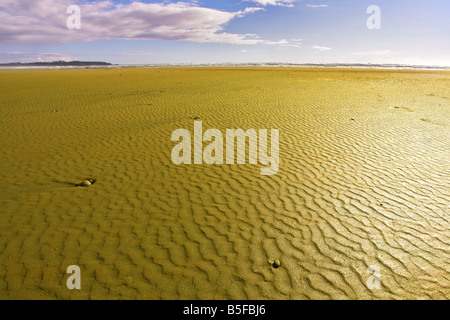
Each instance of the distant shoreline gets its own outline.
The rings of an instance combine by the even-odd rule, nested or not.
[[[103,69],[134,68],[178,68],[201,67],[261,67],[304,68],[339,68],[362,69],[377,69],[400,70],[441,70],[446,71],[450,70],[450,66],[407,65],[401,64],[364,64],[358,63],[354,64],[338,63],[321,64],[313,63],[298,64],[292,63],[233,63],[177,64],[116,64],[112,64],[107,62],[91,61],[57,61],[53,62],[11,63],[0,64],[0,70],[48,70],[71,69]]]
[[[71,67],[75,67],[80,66],[78,67],[91,66],[104,66],[113,65],[110,63],[98,61],[54,61],[52,62],[34,62],[24,63],[18,62],[6,63],[2,63],[1,62],[0,67],[12,67],[10,68],[19,67],[53,67],[51,66],[59,67],[64,66]]]

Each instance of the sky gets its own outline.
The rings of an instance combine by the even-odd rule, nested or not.
[[[279,63],[376,63],[450,66],[450,0],[182,0],[178,1],[152,0],[0,0],[0,63],[66,60],[104,61],[116,64],[150,64],[169,63],[174,64],[274,62]],[[73,8],[79,8],[79,17]]]

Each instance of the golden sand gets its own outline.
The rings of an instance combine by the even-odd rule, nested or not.
[[[0,71],[0,299],[408,299],[445,299],[450,297],[450,190],[449,138],[450,72],[425,71],[253,68],[169,68],[149,69],[26,71]],[[174,165],[171,160],[171,133],[178,128],[192,130],[195,116],[201,119],[205,128],[280,129],[280,167],[277,175],[263,176],[259,174],[260,165]],[[69,265],[78,265],[81,271],[81,290],[69,290],[66,285]],[[368,289],[368,266],[379,266],[381,289]],[[88,187],[73,186],[88,178],[95,178],[97,183]],[[269,263],[279,259],[280,267],[275,268]]]

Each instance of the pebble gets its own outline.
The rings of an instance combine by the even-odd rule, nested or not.
[[[87,179],[78,184],[75,185],[77,186],[86,187],[90,186],[96,182],[96,179]]]
[[[281,262],[278,260],[274,260],[273,265],[272,263],[273,268],[279,268],[281,266]]]
[[[277,259],[275,260],[273,260],[269,261],[269,265],[270,263],[272,267],[276,269],[277,268],[281,267],[281,262]]]

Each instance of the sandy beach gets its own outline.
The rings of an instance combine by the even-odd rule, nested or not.
[[[155,68],[80,70],[0,71],[0,299],[450,299],[450,71],[384,70],[310,68],[235,68]],[[204,129],[279,129],[279,171],[273,175],[259,175],[260,164],[176,165],[171,161],[172,131],[181,128],[193,131],[195,118],[202,121]],[[69,290],[66,285],[69,265],[78,265],[81,271],[81,290]],[[380,288],[371,289],[367,286],[370,265],[379,267]],[[89,187],[74,186],[89,177],[97,180]],[[275,269],[270,262],[280,260],[281,266]]]

